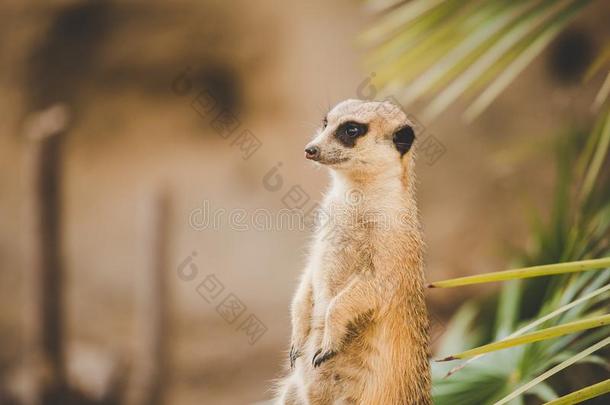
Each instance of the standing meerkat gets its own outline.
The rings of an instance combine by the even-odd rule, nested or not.
[[[348,100],[339,104],[329,112],[315,138],[305,149],[306,157],[330,168],[332,182],[322,205],[330,220],[317,228],[308,263],[292,303],[292,332],[290,356],[291,373],[282,381],[277,403],[284,405],[356,404],[361,405],[431,405],[430,388],[428,318],[424,296],[423,245],[414,190],[414,157],[411,149],[415,136],[409,121],[400,108],[391,103]]]

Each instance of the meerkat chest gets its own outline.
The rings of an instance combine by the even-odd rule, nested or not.
[[[356,210],[342,207],[335,207],[329,211],[334,212],[330,221],[318,232],[314,248],[314,262],[316,284],[321,287],[325,294],[332,297],[340,291],[356,276],[371,269],[372,263],[371,234],[375,231],[370,224],[363,220],[362,213]]]

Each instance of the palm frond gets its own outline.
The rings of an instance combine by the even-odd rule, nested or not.
[[[495,403],[494,405],[502,405],[507,403],[530,389],[537,384],[545,380],[570,366],[580,360],[588,356],[598,350],[610,344],[610,337],[606,337],[605,339],[585,349],[535,378]]]
[[[610,145],[610,114],[605,114],[598,141],[598,144],[592,157],[584,179],[584,183],[582,187],[582,191],[583,199],[587,199],[589,196],[595,184],[600,172],[602,166],[608,153]]]
[[[607,176],[605,168],[609,158],[603,135],[607,115],[602,115],[588,137],[585,145],[581,142],[568,142],[560,149],[557,180],[558,184],[554,195],[551,215],[546,222],[538,215],[532,238],[538,242],[516,260],[527,268],[537,265],[561,261],[572,263],[594,258],[608,258],[610,251],[607,235],[610,231],[610,206],[608,189],[604,186]],[[595,271],[572,272],[510,281],[503,285],[500,293],[476,304],[478,300],[468,302],[471,320],[473,309],[479,304],[478,317],[469,326],[478,332],[472,335],[463,329],[456,335],[451,322],[447,333],[454,340],[468,340],[468,345],[452,345],[453,351],[442,339],[440,353],[452,353],[503,339],[510,339],[538,328],[551,328],[601,316],[607,316],[610,305],[609,289],[610,269]],[[473,404],[490,405],[529,383],[527,393],[546,401],[551,400],[555,380],[541,387],[539,377],[561,365],[582,364],[604,364],[604,360],[590,353],[572,358],[610,335],[610,326],[606,325],[485,354],[471,364],[473,357],[453,370],[450,378],[444,378],[451,367],[448,363],[433,363],[434,400],[438,405]],[[524,404],[524,390],[511,399],[511,404]],[[586,192],[582,189],[588,175],[591,185]],[[597,156],[603,156],[602,163],[594,164]],[[489,388],[483,391],[478,388],[484,385]],[[488,331],[489,323],[495,326]]]
[[[394,96],[405,105],[430,95],[434,96],[424,111],[425,120],[436,117],[459,98],[485,86],[474,102],[469,106],[464,115],[466,119],[472,120],[488,107],[498,96],[549,44],[564,27],[588,5],[589,0],[490,1],[470,0],[463,1],[451,0],[412,0],[390,8],[383,12],[374,25],[361,36],[362,44],[372,48],[366,62],[376,72],[375,85]],[[367,2],[376,10],[383,9],[383,2],[373,1]]]
[[[549,44],[562,30],[580,10],[585,5],[582,3],[575,3],[553,18],[551,22],[539,33],[532,42],[527,45],[493,81],[476,99],[467,109],[464,114],[466,121],[472,121],[484,111],[508,86]]]
[[[590,399],[603,395],[610,392],[610,379],[589,386],[561,397],[545,403],[544,405],[569,405],[579,403],[584,401]]]
[[[446,357],[437,361],[448,361],[467,358],[482,354],[488,353],[520,345],[532,343],[554,338],[590,329],[601,327],[606,325],[610,325],[610,314],[599,316],[572,322],[544,329],[520,336],[506,339],[488,344]]]
[[[571,273],[595,270],[603,270],[610,267],[610,256],[605,258],[553,264],[547,265],[542,265],[482,274],[457,278],[434,282],[428,285],[429,288],[446,288],[493,282],[512,280],[554,275],[567,274]]]
[[[594,111],[600,108],[606,101],[610,92],[610,70],[607,74],[605,79],[596,96],[595,97],[592,108]]]
[[[610,330],[608,322],[610,276],[610,263],[610,189],[604,185],[610,147],[610,116],[606,109],[600,116],[583,149],[581,140],[584,133],[569,133],[558,157],[557,185],[547,220],[540,214],[532,233],[533,246],[516,258],[518,269],[435,282],[430,287],[450,287],[507,280],[497,295],[482,300],[471,300],[457,313],[441,343],[440,352],[474,356],[480,360],[449,378],[442,378],[452,366],[445,363],[433,363],[433,396],[436,405],[459,405],[503,403],[524,404],[524,392],[535,395],[544,401],[556,401],[554,381],[543,383],[547,378],[575,363],[603,363],[591,353],[606,344]],[[465,119],[472,120],[488,108],[520,74],[591,1],[587,0],[411,0],[366,0],[366,4],[381,15],[377,23],[361,37],[362,42],[372,49],[366,60],[374,72],[373,84],[385,94],[389,93],[404,105],[423,100],[429,102],[424,108],[424,119],[434,118],[460,99],[472,99],[464,113]],[[604,69],[610,54],[608,45],[585,74],[585,82]],[[596,110],[606,104],[610,90],[610,73],[597,95],[593,106]],[[604,320],[595,327],[591,320]]]
[[[568,302],[568,303],[524,326],[506,337],[506,339],[509,339],[520,336],[529,331],[538,327],[551,319],[556,317],[583,303],[584,303],[596,297],[601,297],[603,299],[607,299],[607,294],[610,290],[610,284],[606,284],[606,285],[591,292],[573,301]],[[462,364],[452,369],[447,373],[446,377],[448,377],[466,366],[470,363],[487,355],[484,353],[482,354],[478,354]]]

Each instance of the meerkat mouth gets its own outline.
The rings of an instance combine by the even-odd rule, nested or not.
[[[351,159],[348,157],[340,157],[338,158],[333,158],[321,159],[317,161],[320,163],[326,165],[334,165],[342,163],[347,161]]]

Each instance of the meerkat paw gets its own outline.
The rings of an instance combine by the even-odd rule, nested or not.
[[[289,357],[291,370],[294,369],[297,358],[299,358],[302,354],[300,350],[294,345],[292,345],[290,349]]]
[[[312,365],[316,368],[320,366],[321,364],[335,356],[337,352],[333,350],[329,350],[319,349],[314,355],[312,361]]]

